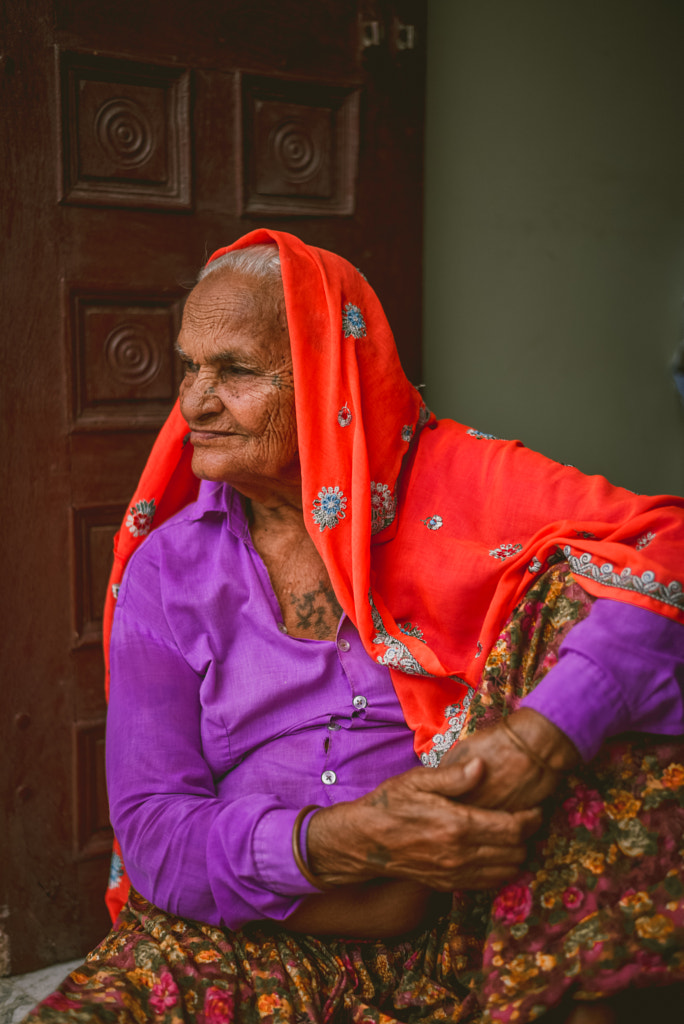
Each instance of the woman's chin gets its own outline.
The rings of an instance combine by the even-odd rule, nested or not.
[[[211,453],[199,447],[195,447],[193,452],[192,463],[192,471],[199,479],[220,482],[229,482],[230,476],[230,466],[225,464],[224,460],[216,457],[215,453]]]

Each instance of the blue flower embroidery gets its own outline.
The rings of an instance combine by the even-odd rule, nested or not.
[[[340,427],[346,427],[352,422],[352,414],[346,402],[344,405],[339,411],[337,415],[337,419]]]
[[[344,308],[342,316],[342,327],[345,338],[353,337],[358,339],[366,336],[366,326],[365,321],[360,309],[351,303],[347,303]]]
[[[323,487],[318,493],[317,498],[313,501],[312,516],[322,533],[327,526],[330,530],[337,526],[340,520],[346,517],[345,509],[347,500],[339,486],[333,487]]]
[[[410,442],[412,439],[414,431],[414,428],[412,424],[407,424],[402,427],[401,437],[404,442]]]
[[[108,885],[109,890],[117,888],[123,876],[124,867],[121,857],[115,852],[113,852],[111,858]]]
[[[469,428],[467,431],[468,435],[478,439],[497,440],[498,438],[494,435],[487,433],[482,432],[473,428]]]
[[[443,520],[441,516],[435,515],[425,519],[421,521],[429,530],[435,531],[441,528],[443,524]]]

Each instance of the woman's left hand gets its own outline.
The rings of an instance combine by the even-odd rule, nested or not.
[[[486,771],[480,783],[471,791],[459,798],[461,802],[474,804],[484,808],[494,808],[514,811],[536,806],[553,793],[564,773],[580,761],[580,756],[574,745],[560,729],[538,712],[524,707],[508,717],[508,724],[524,745],[532,749],[549,768],[544,769],[512,740],[502,725],[498,724],[456,743],[442,758],[440,765],[445,767],[456,762],[464,763],[474,757],[478,757],[485,763]]]

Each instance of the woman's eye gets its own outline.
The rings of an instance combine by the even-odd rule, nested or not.
[[[253,371],[247,367],[234,364],[231,364],[220,368],[220,374],[223,379],[238,376],[246,376],[251,375]]]

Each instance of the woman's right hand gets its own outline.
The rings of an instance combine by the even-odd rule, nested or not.
[[[480,729],[472,735],[455,743],[444,755],[440,763],[439,771],[456,763],[465,764],[473,757],[484,762],[486,771],[478,784],[461,799],[481,807],[515,811],[539,805],[553,793],[566,772],[572,769],[581,759],[573,743],[557,726],[533,709],[521,708],[513,713],[506,722],[508,728],[500,723],[488,728]]]
[[[455,763],[437,771],[420,767],[388,779],[364,797],[319,810],[310,821],[307,839],[308,863],[323,884],[334,886],[354,884],[378,877],[407,879],[439,891],[498,887],[513,878],[526,857],[526,841],[541,824],[541,813],[537,808],[516,812],[485,809],[460,803],[458,798],[478,786],[486,769],[482,760],[478,756],[464,763]]]

